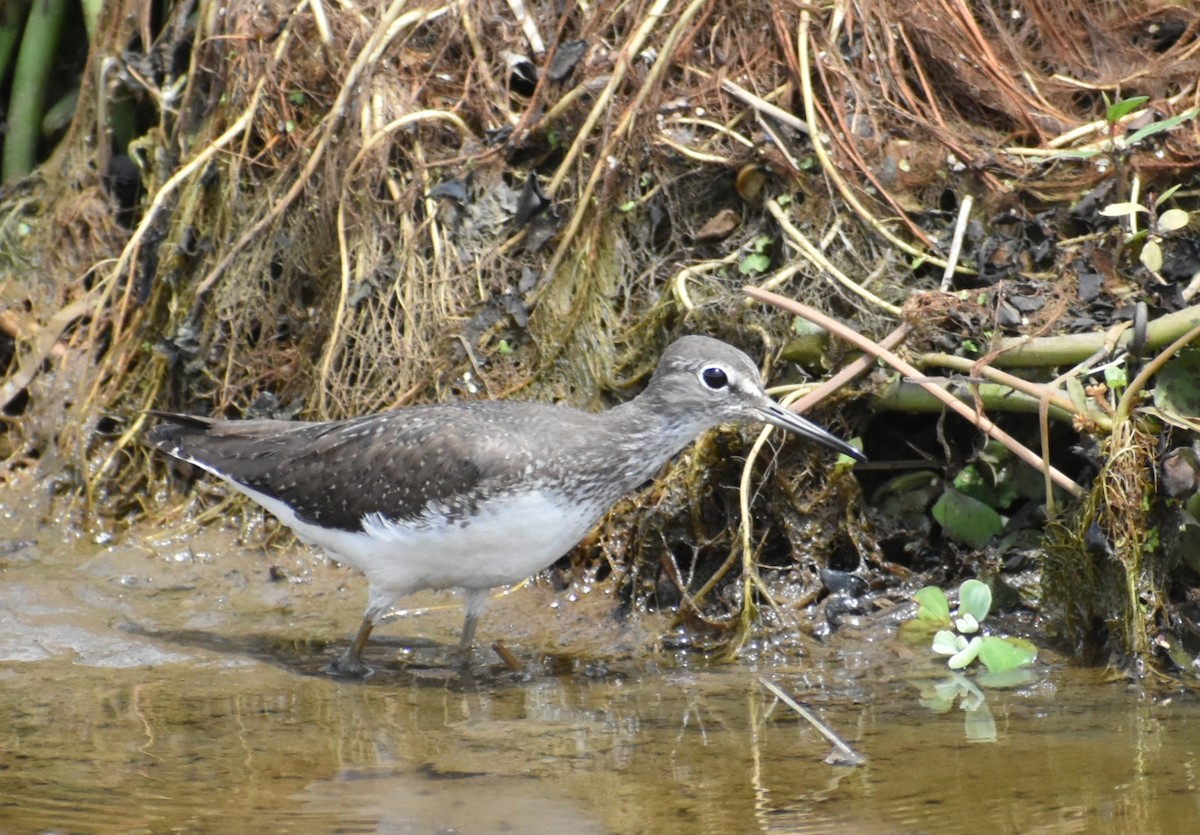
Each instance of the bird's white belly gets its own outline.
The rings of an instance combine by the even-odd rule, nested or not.
[[[362,532],[324,529],[303,521],[283,502],[232,482],[234,486],[272,513],[306,542],[324,547],[335,559],[362,570],[374,588],[386,589],[400,596],[425,588],[486,589],[522,581],[553,563],[579,541],[596,522],[604,509],[588,505],[569,507],[549,501],[543,493],[535,492],[483,502],[466,523],[448,523],[436,513],[416,521],[396,522],[374,513],[365,518]]]

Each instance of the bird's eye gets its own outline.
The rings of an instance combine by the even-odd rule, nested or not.
[[[729,382],[728,377],[725,371],[718,367],[710,367],[704,369],[701,373],[701,378],[705,385],[714,390],[718,390],[726,388]]]

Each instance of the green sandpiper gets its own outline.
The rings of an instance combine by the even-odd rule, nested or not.
[[[521,581],[551,565],[575,545],[617,500],[648,480],[701,433],[722,423],[766,422],[863,461],[860,451],[772,400],[763,390],[758,369],[745,353],[719,340],[687,335],[666,348],[647,387],[634,399],[598,414],[546,403],[486,401],[411,406],[388,412],[339,421],[223,420],[152,411],[162,422],[146,434],[151,445],[219,477],[276,516],[304,542],[321,546],[332,558],[360,569],[369,582],[368,604],[361,624],[348,648],[328,668],[334,675],[359,676],[369,673],[361,658],[373,627],[393,609],[398,599],[422,589],[463,588],[466,614],[460,643],[468,655],[488,590]]]

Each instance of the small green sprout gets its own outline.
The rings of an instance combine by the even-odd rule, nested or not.
[[[767,236],[758,236],[750,245],[751,252],[745,255],[739,263],[739,272],[743,275],[759,274],[764,273],[770,268],[770,256],[769,251],[773,240]]]

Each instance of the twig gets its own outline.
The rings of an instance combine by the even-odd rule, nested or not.
[[[919,367],[933,365],[971,374],[978,374],[991,381],[1039,399],[1045,398],[1047,405],[1052,405],[1071,417],[1078,416],[1093,422],[1104,432],[1112,431],[1112,419],[1103,413],[1088,409],[1081,411],[1077,404],[1056,391],[1057,385],[1063,380],[1077,373],[1088,366],[1088,362],[1081,363],[1051,383],[1034,383],[990,366],[979,366],[975,360],[939,353],[921,355],[916,361]]]
[[[835,747],[826,760],[827,764],[857,766],[867,763],[867,757],[855,751],[830,728],[810,711],[765,677],[760,677],[759,682],[777,698],[800,715]]]
[[[898,356],[856,332],[843,328],[819,311],[795,301],[748,285],[742,289],[750,296],[802,317],[831,331],[838,329],[839,334],[870,354],[883,360],[906,376],[919,380],[922,376],[918,370]],[[935,384],[923,382],[919,384],[940,400],[948,407],[1012,451],[1020,459],[1039,471],[1043,471],[1043,465],[1040,457],[996,425],[984,415],[978,413]],[[1055,468],[1049,468],[1055,483],[1075,497],[1081,497],[1085,494],[1082,487]]]
[[[789,404],[788,408],[798,413],[803,413],[856,378],[870,371],[875,364],[874,358],[864,354],[843,367],[835,374],[815,388]],[[878,344],[889,351],[904,341],[913,329],[909,323],[904,322],[880,341]]]
[[[947,258],[947,262],[942,279],[941,289],[942,293],[949,293],[953,287],[953,280],[957,265],[965,230],[970,218],[970,212],[973,205],[973,196],[965,195],[962,201],[954,232],[950,251]]]
[[[723,79],[721,85],[724,90],[761,113],[765,114],[803,133],[808,134],[812,132],[808,123],[800,119],[791,113],[768,102],[728,79]]]

